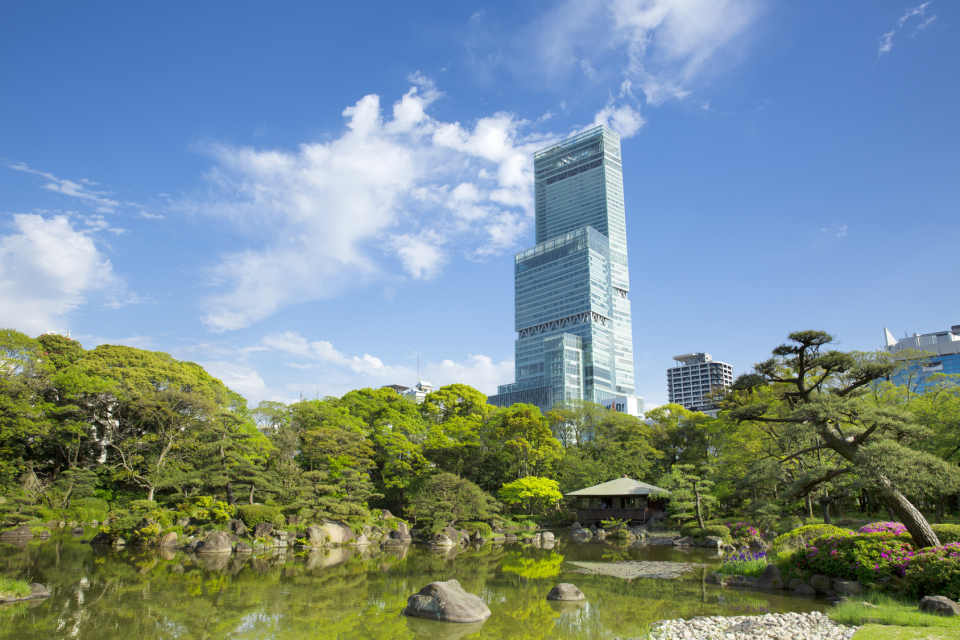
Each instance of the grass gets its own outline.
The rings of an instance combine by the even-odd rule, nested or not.
[[[0,577],[0,598],[5,598],[10,596],[21,597],[25,597],[31,594],[30,584],[23,580],[14,579],[10,578]]]
[[[897,627],[908,627],[921,633],[917,636],[905,635],[901,637],[907,638],[918,637],[933,638],[935,633],[946,634],[937,637],[952,638],[960,638],[960,619],[922,612],[918,610],[916,601],[898,599],[885,594],[868,592],[839,605],[829,612],[830,618],[839,623],[847,625],[878,627],[886,626]],[[899,635],[881,635],[876,638],[899,638]],[[874,631],[862,635],[863,638],[874,637]],[[854,638],[861,640],[861,633],[859,631]],[[866,606],[864,601],[876,607]]]
[[[923,627],[925,628],[880,625],[876,624],[869,624],[861,627],[853,636],[854,640],[960,640],[960,631],[950,629],[943,627]]]
[[[719,573],[730,575],[739,575],[757,578],[762,575],[768,564],[766,558],[755,560],[736,560],[723,563],[719,569]]]

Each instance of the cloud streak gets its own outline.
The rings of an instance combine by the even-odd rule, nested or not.
[[[890,31],[884,34],[879,40],[879,44],[878,57],[890,52],[894,46],[893,39],[896,34],[900,31],[911,18],[918,17],[921,21],[913,35],[918,31],[924,29],[937,19],[937,15],[933,15],[928,18],[924,19],[927,7],[931,4],[932,0],[915,7],[907,8],[904,14],[898,19],[895,27]]]

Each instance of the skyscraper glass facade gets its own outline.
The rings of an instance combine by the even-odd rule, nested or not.
[[[625,216],[619,134],[602,125],[535,153],[536,246],[515,255],[516,382],[498,387],[500,392],[489,401],[504,407],[519,402],[535,404],[545,411],[557,403],[576,399],[597,402],[634,394],[634,373]]]

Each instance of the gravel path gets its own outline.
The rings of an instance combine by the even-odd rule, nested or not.
[[[654,629],[649,638],[653,640],[802,640],[849,640],[858,628],[841,625],[830,620],[826,614],[820,612],[802,613],[767,614],[762,616],[717,617],[700,617],[687,620],[680,619],[660,621],[654,624]]]

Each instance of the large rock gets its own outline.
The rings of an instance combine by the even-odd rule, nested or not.
[[[712,548],[722,548],[723,544],[722,538],[717,536],[708,536],[703,539],[701,544],[705,547]]]
[[[814,596],[817,592],[814,588],[809,585],[802,582],[793,590],[793,594],[799,596]]]
[[[857,581],[834,580],[833,585],[833,590],[842,595],[847,596],[858,595],[863,592],[862,585]]]
[[[761,551],[765,551],[768,549],[768,545],[764,541],[758,537],[754,537],[750,539],[749,548],[753,551],[757,552]]]
[[[324,521],[321,525],[327,535],[327,543],[332,544],[346,544],[356,539],[356,535],[348,525],[339,521]]]
[[[456,543],[448,536],[442,533],[438,533],[438,534],[432,537],[430,541],[431,547],[443,547],[443,548],[456,546]]]
[[[195,548],[195,553],[232,553],[232,545],[229,534],[223,531],[215,531],[210,533],[204,541]]]
[[[31,592],[30,597],[33,598],[49,597],[50,593],[48,589],[43,585],[38,583],[33,583],[29,585]]]
[[[324,546],[327,540],[327,533],[322,527],[315,525],[311,525],[306,530],[306,539],[308,544],[314,547],[319,547]]]
[[[274,528],[273,523],[269,522],[261,522],[254,527],[253,534],[255,538],[267,537],[273,532]]]
[[[547,600],[562,601],[580,601],[585,600],[585,596],[575,585],[568,583],[560,583],[551,589],[551,591],[546,595]]]
[[[253,551],[252,547],[243,542],[237,542],[233,548],[234,553],[239,554],[237,555],[251,554]]]
[[[542,542],[551,542],[555,541],[555,536],[551,531],[542,532],[541,537]]]
[[[955,616],[960,615],[960,605],[950,599],[943,596],[926,596],[919,602],[919,610],[925,612],[932,613],[944,616]]]
[[[112,545],[115,537],[105,532],[101,531],[96,534],[90,541],[90,545]]]
[[[784,587],[781,572],[776,565],[768,564],[762,575],[754,582],[753,587],[759,589],[781,589]]]
[[[475,595],[464,591],[458,581],[452,579],[445,582],[434,582],[427,585],[417,593],[408,598],[407,606],[403,611],[406,615],[439,621],[463,623],[480,622],[490,617],[491,612],[482,599]]]
[[[452,527],[448,526],[443,528],[442,533],[455,543],[459,543],[462,538],[461,533]]]
[[[397,523],[397,529],[390,532],[390,537],[404,542],[408,542],[412,540],[412,537],[408,526],[405,522],[399,521]]]
[[[829,577],[821,574],[814,574],[809,581],[810,586],[814,588],[819,593],[826,594],[831,591],[831,581]]]
[[[803,580],[795,577],[790,580],[788,584],[788,588],[792,590],[797,588],[802,584],[804,584]]]
[[[713,572],[706,575],[704,581],[709,584],[714,584],[725,585],[725,576],[717,572]]]
[[[169,547],[176,546],[178,538],[178,534],[172,531],[160,537],[159,542],[159,547]]]
[[[0,540],[5,540],[27,538],[33,538],[33,531],[27,525],[22,525],[14,529],[9,529],[0,533]]]
[[[242,536],[246,534],[248,530],[246,526],[242,520],[236,519],[232,519],[228,524],[228,529],[238,536]]]
[[[296,526],[302,523],[302,517],[296,514],[286,515],[286,524],[289,526]]]
[[[673,546],[685,546],[692,545],[695,541],[692,537],[686,536],[687,537],[678,538],[673,540]]]
[[[381,518],[386,520],[391,519],[394,517],[390,511],[386,509],[382,509],[381,514]]]

